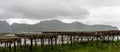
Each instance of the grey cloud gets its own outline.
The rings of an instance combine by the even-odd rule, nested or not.
[[[63,1],[65,0],[50,0],[52,1],[48,0],[0,0],[0,9],[4,11],[1,12],[0,10],[0,19],[15,18],[29,18],[40,19],[55,18],[61,16],[63,16],[67,18],[71,18],[80,19],[84,18],[89,15],[89,13],[86,9],[82,8],[78,5],[77,7],[74,1],[73,3],[73,0],[68,1],[70,2],[65,2],[68,0]]]
[[[120,0],[81,0],[79,1],[81,5],[91,6],[95,7],[93,6],[98,7],[107,7],[105,6],[110,7],[120,6]]]

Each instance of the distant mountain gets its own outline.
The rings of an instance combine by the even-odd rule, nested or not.
[[[7,31],[12,32],[31,32],[46,31],[94,31],[109,30],[119,30],[117,29],[119,28],[108,25],[87,25],[79,22],[69,23],[64,23],[58,20],[51,20],[49,21],[43,21],[39,23],[33,25],[25,24],[19,24],[15,23],[11,25],[10,26],[7,22],[3,21],[0,21],[0,31],[3,32],[7,32],[5,31],[9,32]]]
[[[0,32],[5,32],[10,31],[10,25],[5,21],[0,21]]]

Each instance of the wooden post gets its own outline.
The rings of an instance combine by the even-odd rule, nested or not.
[[[6,52],[6,42],[4,42],[4,46],[5,46],[3,50],[3,52]]]
[[[119,39],[119,35],[117,35],[117,48],[119,45],[118,43]]]
[[[97,44],[96,45],[98,49],[98,35],[96,31],[95,35],[96,33],[96,38],[97,38],[96,42]]]
[[[51,45],[53,51],[53,40],[52,39],[54,38],[51,38]]]
[[[37,39],[35,37],[35,46],[37,46]]]
[[[44,37],[43,39],[43,47],[44,45]]]
[[[26,52],[26,38],[24,38],[24,44],[25,52]]]
[[[81,36],[81,41],[83,41],[83,37],[85,36]]]
[[[112,38],[113,44],[114,47],[114,33],[113,36],[113,40]]]
[[[7,48],[7,42],[5,42],[5,48]]]
[[[30,41],[31,40],[30,52],[32,52],[33,43],[33,39],[31,37]]]
[[[69,38],[68,40],[69,36],[68,34],[67,37],[67,44],[69,44]]]
[[[44,38],[42,39],[43,43],[42,41],[43,49],[45,47],[44,42]]]
[[[74,34],[74,38],[73,42],[75,42],[75,38],[76,38]]]
[[[72,35],[70,35],[71,46],[72,48]]]
[[[63,45],[63,33],[61,36],[62,41],[61,39],[62,43],[62,47]]]
[[[16,52],[16,42],[14,40],[14,52]]]
[[[21,39],[19,43],[21,45],[19,45],[21,49],[22,41]]]
[[[109,39],[110,37],[108,35],[108,46],[109,44]]]
[[[9,41],[9,48],[11,51],[11,43]]]
[[[119,41],[119,36],[117,34],[117,41]]]
[[[55,38],[55,45],[57,45],[57,35]]]
[[[48,44],[50,47],[50,38],[48,38]]]
[[[43,38],[41,38],[41,46],[43,49]]]
[[[79,40],[80,36],[77,36],[77,42],[79,42]]]
[[[5,47],[9,47],[9,42],[6,42],[7,46]]]
[[[89,43],[90,39],[90,36],[87,36],[87,40]]]

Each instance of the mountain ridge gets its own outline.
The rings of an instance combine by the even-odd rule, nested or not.
[[[69,23],[65,23],[61,21],[57,20],[49,20],[45,21],[42,21],[38,23],[33,25],[27,24],[20,24],[14,23],[11,25],[10,25],[5,21],[0,21],[0,31],[3,32],[31,32],[46,31],[96,31],[111,30],[119,30],[117,29],[119,28],[108,25],[89,25],[78,22]]]

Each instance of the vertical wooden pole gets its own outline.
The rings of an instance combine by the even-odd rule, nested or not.
[[[22,40],[20,40],[19,45],[20,43],[20,47],[21,49]]]
[[[73,42],[75,42],[75,38],[76,38],[74,34],[74,38]]]
[[[16,52],[16,42],[14,40],[14,52]]]
[[[69,35],[67,35],[67,44],[69,44]]]
[[[63,45],[63,35],[61,35],[61,40],[62,38],[61,42],[62,40],[62,47]]]
[[[11,51],[11,43],[9,41],[9,48]]]
[[[79,40],[80,36],[77,36],[77,42],[79,42]]]
[[[5,49],[7,46],[7,42],[5,42]]]
[[[109,40],[110,36],[108,34],[108,46],[109,44]]]
[[[53,51],[53,40],[52,39],[54,38],[51,38],[51,45]]]
[[[119,35],[117,35],[117,48],[119,44],[118,43],[119,39]]]
[[[91,36],[87,36],[87,40],[89,43],[90,39],[89,37]]]
[[[57,45],[57,35],[55,38],[55,45]]]
[[[117,42],[119,40],[119,36],[117,34]]]
[[[9,46],[8,41],[7,43],[6,41],[7,45],[7,49]]]
[[[81,36],[81,41],[83,41],[83,37],[85,36]]]
[[[25,52],[26,52],[26,38],[24,38],[24,47],[25,45],[24,49],[25,47]]]
[[[43,49],[43,38],[41,38],[41,46]]]
[[[48,38],[48,44],[50,47],[50,38]]]
[[[33,39],[31,37],[30,41],[31,40],[30,52],[32,52],[33,43]]]
[[[44,41],[45,39],[44,38],[42,39],[43,43],[42,41],[43,49],[45,46]]]
[[[96,33],[96,38],[97,38],[96,42],[97,44],[96,45],[98,49],[98,35],[96,31],[95,35]]]
[[[113,41],[112,39],[113,43],[113,47],[114,45],[114,33],[113,36]]]
[[[70,35],[71,46],[72,48],[72,35]]]
[[[6,52],[6,42],[4,42],[4,46],[5,46],[3,50],[3,52]]]
[[[35,46],[37,46],[37,39],[35,37]]]

